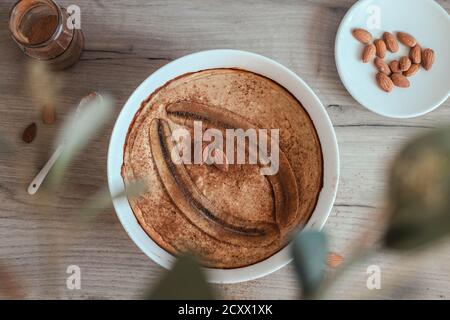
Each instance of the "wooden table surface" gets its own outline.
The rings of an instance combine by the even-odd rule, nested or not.
[[[355,245],[364,234],[371,246],[380,235],[387,170],[396,151],[410,138],[450,120],[450,102],[446,102],[437,110],[417,119],[401,120],[383,118],[364,109],[346,91],[337,74],[334,57],[334,40],[339,23],[355,0],[247,0],[243,1],[193,0],[150,1],[138,0],[60,0],[63,5],[76,4],[81,7],[82,27],[86,37],[86,49],[80,62],[74,67],[65,71],[64,95],[58,105],[58,124],[72,110],[82,96],[93,90],[110,92],[116,100],[114,112],[115,118],[127,98],[140,83],[153,72],[170,61],[190,53],[212,48],[230,48],[252,51],[279,61],[302,77],[321,99],[333,123],[339,143],[341,162],[341,177],[337,199],[325,229],[330,238],[331,250],[348,260]],[[43,195],[29,196],[26,191],[27,185],[48,158],[58,126],[43,125],[25,84],[24,57],[10,38],[7,26],[9,10],[15,0],[2,0],[0,6],[0,136],[13,146],[9,151],[0,153],[0,261],[20,284],[27,298],[127,299],[140,297],[144,289],[156,281],[164,271],[141,252],[126,234],[111,207],[98,216],[90,225],[71,223],[87,200],[97,191],[106,188],[106,154],[114,119],[93,140],[71,166],[64,184],[50,203]],[[450,299],[450,243],[445,241],[431,250],[409,256],[379,254],[367,262],[351,268],[329,292],[329,298],[345,298],[363,297],[389,299],[396,298]],[[261,279],[240,284],[214,286],[219,297],[237,299],[294,299],[299,297],[299,287],[291,264],[277,272]],[[369,291],[366,287],[366,268],[370,263],[380,266],[382,273],[382,289]],[[81,290],[67,290],[66,285],[67,265],[79,265],[82,273]],[[32,144],[25,144],[21,139],[22,130],[31,122],[38,123],[38,136]],[[440,4],[449,12],[450,0],[439,0]]]

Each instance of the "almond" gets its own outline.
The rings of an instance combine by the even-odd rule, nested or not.
[[[418,72],[420,68],[420,64],[412,64],[410,68],[406,71],[403,72],[403,75],[407,77],[409,77],[413,76]]]
[[[391,74],[391,70],[387,63],[382,59],[378,57],[376,57],[374,61],[374,63],[377,69],[381,72],[389,76]]]
[[[358,28],[357,28],[352,31],[352,35],[355,36],[353,37],[359,41],[364,44],[368,44],[372,41],[372,37],[371,33],[364,29]]]
[[[363,62],[366,63],[373,59],[376,53],[376,50],[375,45],[371,44],[365,47],[363,51],[362,58]]]
[[[55,122],[56,118],[56,114],[55,110],[53,106],[49,104],[46,105],[42,107],[42,120],[44,124],[52,124]]]
[[[399,62],[395,60],[393,62],[392,60],[389,64],[390,70],[391,68],[392,73],[396,73],[401,72],[399,68]]]
[[[30,143],[35,139],[37,132],[37,127],[36,123],[33,123],[26,127],[22,135],[23,142]]]
[[[383,34],[383,38],[387,48],[390,52],[394,53],[398,51],[399,50],[399,46],[397,41],[395,37],[392,33],[388,32],[386,32]]]
[[[409,47],[414,47],[417,43],[416,39],[412,36],[411,35],[404,32],[398,32],[397,35],[398,40],[403,44]]]
[[[385,43],[383,40],[379,39],[378,39],[374,41],[374,44],[376,48],[376,55],[381,58],[383,58],[385,57],[387,48]]]
[[[399,63],[399,67],[400,71],[407,71],[411,66],[411,61],[408,57],[404,56],[400,58]]]
[[[431,49],[425,49],[422,54],[422,65],[427,71],[431,69],[435,61],[435,52]]]
[[[379,86],[383,91],[387,92],[391,92],[394,86],[394,85],[391,79],[385,74],[380,72],[376,75],[376,79]]]
[[[416,64],[420,64],[422,60],[422,50],[421,46],[417,44],[410,50],[410,55],[409,55],[412,62],[412,63]]]
[[[391,77],[392,81],[395,86],[403,88],[407,88],[410,86],[410,82],[409,81],[405,76],[400,73],[393,73]]]
[[[332,252],[329,252],[327,258],[327,265],[332,268],[336,268],[342,264],[344,260],[344,258],[340,255],[336,253]]]

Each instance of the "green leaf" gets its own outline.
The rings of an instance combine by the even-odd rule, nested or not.
[[[129,199],[138,197],[144,193],[149,191],[149,186],[142,180],[137,180],[129,182],[124,190],[116,194],[111,195],[109,189],[103,189],[98,192],[91,198],[86,202],[81,209],[81,218],[86,220],[90,220],[96,217],[104,210],[108,208],[112,205],[112,199],[128,198]]]
[[[45,62],[31,59],[26,69],[26,76],[28,88],[35,103],[35,105],[41,107],[45,105],[51,105],[55,107],[58,105],[58,101],[65,83],[64,74],[63,72],[57,72],[52,70]]]
[[[203,270],[192,256],[186,255],[178,258],[172,269],[167,272],[160,282],[145,298],[153,300],[208,300],[213,299],[212,289],[207,282]]]
[[[59,159],[52,170],[51,177],[52,186],[56,186],[60,184],[62,180],[67,167],[73,159],[95,135],[100,128],[107,123],[112,114],[112,99],[106,95],[89,98],[84,98],[78,107],[63,125],[61,133],[57,140],[57,145],[64,145],[64,149]]]
[[[301,282],[304,296],[307,299],[312,299],[317,294],[321,287],[324,277],[326,267],[327,243],[325,234],[319,231],[309,231],[303,231],[294,239],[293,246],[293,250],[294,262],[298,276]]]
[[[414,140],[408,144],[395,160],[391,173],[388,200],[390,218],[387,231],[384,237],[384,244],[386,248],[403,250],[414,249],[430,244],[450,234],[450,128],[435,131]]]

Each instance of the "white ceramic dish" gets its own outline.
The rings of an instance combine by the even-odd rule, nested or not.
[[[449,39],[450,29],[450,18],[447,12],[433,0],[361,0],[356,2],[343,19],[339,28],[336,39],[335,54],[337,68],[342,81],[349,92],[358,102],[370,110],[383,116],[397,118],[409,118],[423,115],[433,110],[446,101],[450,93],[450,43]],[[378,88],[375,80],[376,70],[372,62],[365,64],[361,62],[361,54],[364,46],[352,37],[351,32],[353,28],[364,28],[370,31],[375,38],[380,38],[385,31],[393,32],[402,31],[412,34],[424,48],[432,48],[436,53],[437,59],[431,71],[427,72],[422,68],[416,76],[411,78],[411,87],[407,89],[396,88],[389,94],[382,91]],[[403,55],[408,55],[409,50],[402,44],[398,53],[388,53],[385,59],[386,61],[397,60]]]
[[[325,223],[333,206],[337,190],[339,175],[339,159],[337,142],[331,122],[322,104],[310,88],[293,72],[276,62],[262,56],[247,52],[232,50],[213,50],[192,54],[181,58],[166,65],[152,74],[138,87],[125,104],[117,120],[111,137],[108,155],[108,181],[111,194],[117,194],[123,190],[124,184],[120,174],[123,157],[123,148],[128,128],[136,112],[144,100],[156,89],[175,77],[191,72],[214,68],[240,68],[263,75],[275,81],[283,86],[295,96],[303,105],[311,117],[315,125],[322,145],[324,160],[324,185],[319,197],[317,206],[306,228],[314,228],[321,229]],[[157,263],[166,268],[170,268],[175,258],[156,244],[143,230],[136,219],[126,198],[113,200],[118,217],[129,236],[144,253]],[[247,267],[234,269],[215,269],[205,268],[206,273],[209,281],[219,283],[235,283],[254,279],[264,276],[281,268],[291,261],[290,246],[288,246],[266,260]]]

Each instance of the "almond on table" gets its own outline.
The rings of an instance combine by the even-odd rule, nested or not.
[[[420,64],[422,60],[422,49],[420,45],[418,44],[417,43],[410,51],[410,58],[413,64]]]
[[[403,44],[409,47],[414,47],[417,43],[416,39],[414,37],[407,33],[403,32],[398,32],[397,35],[399,41]]]
[[[376,50],[375,45],[371,44],[368,45],[367,44],[363,51],[362,57],[362,61],[365,63],[367,63],[374,58],[375,54],[376,54]]]
[[[327,258],[327,265],[332,268],[336,268],[340,266],[343,263],[344,259],[342,256],[336,253],[332,252],[329,252]]]
[[[53,124],[56,120],[56,113],[55,109],[53,105],[47,104],[48,105],[44,105],[42,109],[42,120],[44,124]]]
[[[376,55],[380,58],[385,58],[386,53],[387,49],[386,45],[384,41],[380,39],[378,39],[374,41],[374,44],[376,48]]]
[[[390,70],[391,68],[392,73],[396,73],[401,72],[401,71],[399,67],[399,62],[396,60],[394,60],[389,63]]]
[[[399,60],[399,67],[400,71],[407,71],[411,66],[411,61],[408,57],[404,56]]]
[[[371,43],[372,39],[372,37],[371,33],[364,29],[360,28],[355,28],[357,29],[353,29],[352,34],[354,37],[356,39],[362,43],[364,44],[368,44]]]
[[[31,143],[35,138],[37,133],[37,127],[36,123],[32,123],[28,126],[27,126],[23,132],[22,137],[23,141],[27,143]]]
[[[382,59],[378,57],[376,57],[374,61],[374,63],[377,69],[381,72],[389,76],[392,73],[390,68],[388,64]]]
[[[403,88],[407,88],[410,86],[410,82],[409,81],[405,76],[400,73],[393,73],[391,77],[392,81],[395,86]]]
[[[394,84],[390,77],[385,74],[380,72],[376,76],[377,83],[382,90],[389,93],[390,92],[391,92],[394,87]]]
[[[403,72],[403,74],[405,77],[409,77],[413,76],[418,72],[420,68],[420,64],[412,64],[410,68],[406,71]]]
[[[417,74],[421,66],[427,70],[431,69],[436,59],[435,52],[431,49],[422,50],[415,37],[405,32],[397,32],[396,37],[390,32],[384,32],[381,39],[376,39],[371,43],[373,37],[369,32],[363,29],[357,28],[352,31],[353,36],[362,43],[366,44],[363,50],[362,57],[362,61],[366,63],[373,59],[374,64],[378,72],[376,76],[376,82],[381,89],[386,92],[391,92],[395,86],[402,88],[407,88],[411,86],[409,78]],[[409,48],[408,55],[400,57],[399,60],[393,60],[388,63],[384,60],[388,51],[395,53],[399,51],[399,42]]]
[[[399,46],[397,40],[393,34],[389,32],[385,32],[383,35],[383,38],[387,48],[390,52],[395,53],[399,50]]]
[[[422,54],[422,65],[427,71],[431,69],[435,61],[435,52],[431,49],[427,48],[429,49],[425,49]]]

